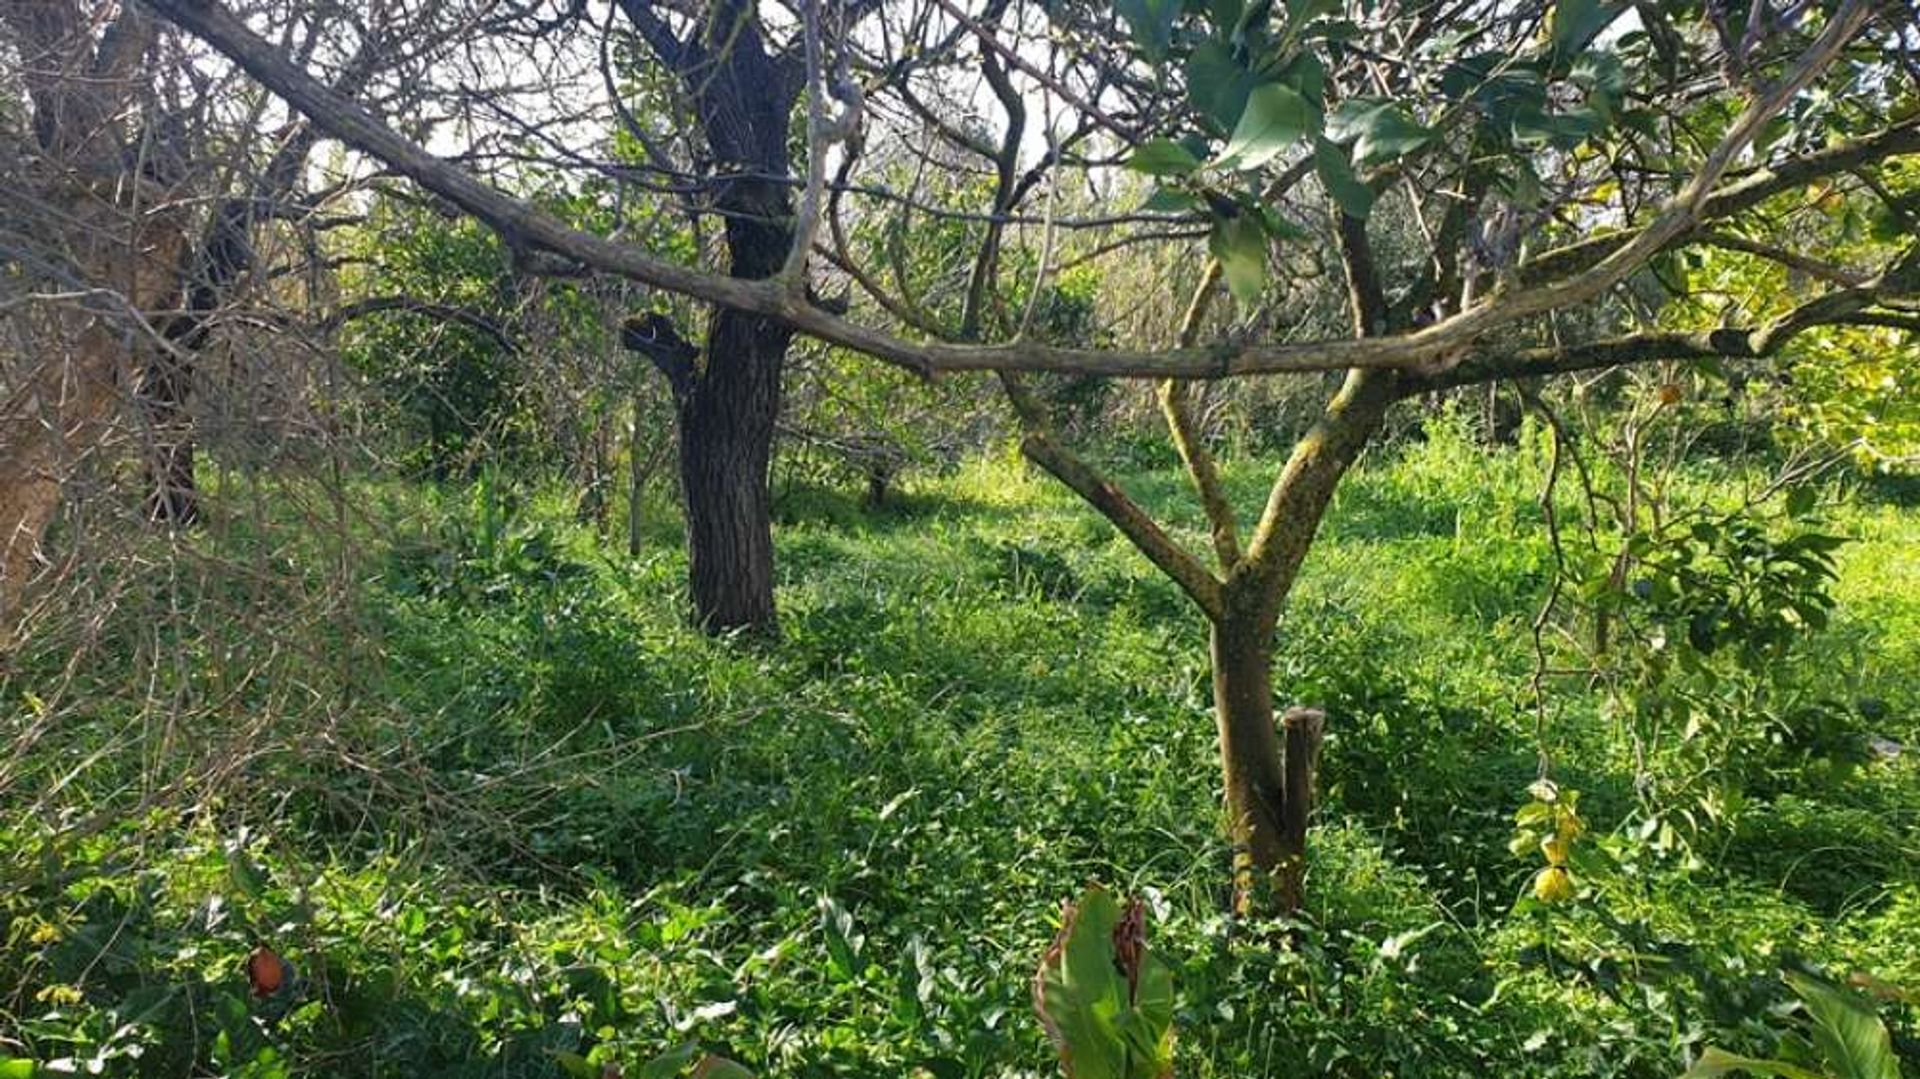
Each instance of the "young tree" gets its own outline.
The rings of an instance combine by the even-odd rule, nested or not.
[[[1275,723],[1270,665],[1280,614],[1336,487],[1399,401],[1449,388],[1660,361],[1767,359],[1812,326],[1908,318],[1920,300],[1920,248],[1910,247],[1847,284],[1815,289],[1782,316],[1696,332],[1644,327],[1622,285],[1643,280],[1680,249],[1870,164],[1920,152],[1909,47],[1914,27],[1896,6],[1853,0],[1781,9],[1764,0],[1741,12],[1653,0],[1626,9],[1593,1],[1340,6],[1332,2],[1116,5],[1122,17],[1069,5],[969,14],[951,0],[901,8],[902,33],[879,33],[867,96],[909,93],[901,73],[965,52],[1015,129],[1030,97],[1080,114],[1098,134],[1071,156],[1055,140],[1042,161],[1100,172],[1119,158],[1167,183],[1148,221],[1204,228],[1211,260],[1174,345],[1107,348],[1039,344],[1008,319],[990,342],[986,323],[945,330],[915,317],[913,298],[888,295],[873,267],[845,269],[910,334],[831,311],[809,297],[801,258],[760,279],[712,275],[570,227],[409,141],[290,62],[213,0],[148,0],[154,9],[211,44],[332,134],[491,225],[523,248],[696,299],[921,372],[998,371],[1027,430],[1024,452],[1101,512],[1192,599],[1209,623],[1228,824],[1241,858],[1235,884],[1241,909],[1294,906],[1302,893],[1306,818],[1319,716],[1300,710]],[[1039,371],[1159,380],[1164,413],[1209,521],[1213,563],[1187,549],[1124,492],[1061,442],[1022,376]],[[1251,531],[1244,532],[1185,400],[1194,379],[1342,370],[1345,379],[1281,467]],[[1343,277],[1352,334],[1334,339],[1200,338],[1204,311],[1221,282],[1244,308],[1285,299],[1266,270],[1276,243],[1312,245],[1317,232]],[[807,181],[790,227],[797,246],[812,242],[825,195],[861,191],[846,170],[827,180],[828,125],[812,122]],[[984,247],[993,248],[1018,211],[1013,145],[962,127],[952,133],[998,159]],[[1412,221],[1420,249],[1384,259],[1375,249],[1382,206]],[[808,94],[813,121],[824,113],[822,65],[809,49]],[[809,6],[793,13],[805,29],[832,25]],[[994,256],[981,256],[980,289],[993,292]]]

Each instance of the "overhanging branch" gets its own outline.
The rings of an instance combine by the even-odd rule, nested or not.
[[[1356,368],[1421,369],[1460,351],[1493,330],[1543,312],[1593,300],[1693,227],[1723,194],[1713,187],[1763,123],[1813,80],[1866,22],[1872,7],[1863,0],[1846,0],[1808,53],[1744,111],[1683,192],[1655,220],[1588,268],[1561,282],[1492,297],[1479,306],[1412,333],[1372,339],[1145,350],[1061,348],[1020,341],[995,345],[961,345],[910,341],[823,311],[775,281],[726,278],[651,257],[636,248],[577,230],[523,201],[507,195],[399,135],[362,107],[321,85],[214,0],[144,0],[150,7],[214,47],[338,139],[380,160],[491,226],[517,247],[543,250],[597,270],[692,298],[783,321],[799,332],[920,372],[977,370],[1048,371],[1130,377],[1215,378],[1247,374]]]
[[[1810,300],[1762,326],[1683,332],[1642,333],[1554,348],[1547,347],[1476,353],[1450,370],[1422,379],[1408,380],[1402,391],[1403,396],[1515,377],[1551,375],[1662,361],[1715,359],[1752,360],[1777,355],[1795,336],[1824,326],[1863,325],[1920,331],[1920,319],[1895,311],[1875,310],[1920,301],[1920,249],[1917,245],[1867,285],[1837,289]]]

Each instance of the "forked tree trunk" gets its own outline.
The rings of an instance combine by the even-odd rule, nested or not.
[[[669,376],[675,396],[692,604],[695,621],[708,632],[775,631],[769,464],[780,399],[781,371],[792,330],[783,324],[728,308],[711,314],[703,350],[687,350],[662,315],[644,316],[627,323],[627,345],[647,354]],[[724,170],[712,180],[713,209],[724,219],[730,276],[759,280],[780,273],[794,239],[793,207],[788,185],[790,120],[806,74],[796,52],[770,50],[757,6],[747,0],[717,0],[701,7],[699,21],[686,36],[676,36],[646,3],[621,4],[639,35],[678,75],[714,160]]]
[[[1230,615],[1212,624],[1211,648],[1215,702],[1230,839],[1234,848],[1233,906],[1237,915],[1265,911],[1292,912],[1300,907],[1304,894],[1305,851],[1322,723],[1321,712],[1300,708],[1290,709],[1276,726],[1271,683],[1273,621]]]

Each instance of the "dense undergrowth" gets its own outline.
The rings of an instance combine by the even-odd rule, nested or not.
[[[1554,565],[1537,504],[1541,455],[1437,437],[1370,461],[1343,487],[1285,619],[1275,685],[1330,715],[1307,918],[1285,936],[1225,920],[1214,754],[1201,620],[1091,513],[1008,458],[976,461],[873,512],[835,491],[800,486],[780,494],[781,641],[710,641],[682,625],[674,524],[660,516],[648,551],[631,559],[576,523],[561,500],[494,482],[434,491],[371,482],[354,492],[350,536],[309,534],[274,494],[257,520],[216,522],[198,542],[249,573],[180,570],[99,620],[78,670],[63,649],[29,650],[3,688],[16,739],[0,785],[0,1054],[103,1075],[559,1075],[561,1052],[633,1066],[665,1047],[693,1040],[778,1076],[1039,1076],[1056,1067],[1028,1004],[1028,980],[1065,898],[1093,878],[1148,898],[1154,947],[1175,967],[1181,1076],[1672,1076],[1706,1043],[1765,1054],[1782,1032],[1780,969],[1798,963],[1920,986],[1920,751],[1770,784],[1732,828],[1689,855],[1637,840],[1633,752],[1596,689],[1556,680],[1546,716],[1535,713],[1530,627]],[[1846,535],[1833,624],[1808,643],[1789,678],[1870,699],[1849,734],[1920,743],[1920,515],[1840,484],[1830,489],[1826,528]],[[1571,904],[1548,907],[1527,897],[1536,864],[1507,848],[1544,748],[1608,852]],[[295,964],[299,992],[254,1002],[241,965],[264,942]],[[1184,499],[1179,473],[1148,459],[1128,484],[1156,504]],[[1914,1007],[1884,1006],[1910,1070],[1919,1064]],[[1268,477],[1249,463],[1228,476],[1249,497]],[[1700,465],[1702,491],[1727,478]],[[302,627],[294,647],[273,619]]]

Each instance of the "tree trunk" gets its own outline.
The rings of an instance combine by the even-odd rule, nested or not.
[[[146,467],[148,490],[146,510],[149,521],[176,527],[193,524],[198,518],[198,496],[196,484],[194,431],[188,408],[193,369],[188,359],[158,350],[142,375],[138,397],[147,422],[147,437],[151,440]]]
[[[707,340],[698,354],[685,349],[667,318],[657,314],[627,321],[627,346],[645,352],[668,377],[674,389],[693,611],[698,624],[713,634],[742,629],[773,632],[775,625],[769,469],[785,353],[793,331],[781,323],[730,309],[718,309],[709,316]],[[724,219],[730,276],[748,279],[770,278],[783,268],[794,236],[789,139],[792,114],[805,83],[805,67],[797,51],[770,49],[757,6],[747,0],[714,0],[686,35],[677,35],[645,4],[620,5],[650,49],[676,71],[719,173],[709,180],[713,212]]]
[[[1319,711],[1292,708],[1276,726],[1271,692],[1272,619],[1230,614],[1212,625],[1211,647],[1214,689],[1229,834],[1234,849],[1233,908],[1240,915],[1269,911],[1288,914],[1300,908],[1304,892],[1306,840],[1322,721]]]
[[[691,596],[696,623],[712,634],[744,629],[770,633],[776,630],[769,466],[780,401],[782,369],[792,330],[784,324],[729,309],[719,309],[710,318],[703,364],[680,395],[677,410]],[[726,227],[732,276],[764,279],[780,270],[792,242],[791,203],[784,184],[735,179],[725,184],[719,204],[729,213]]]

